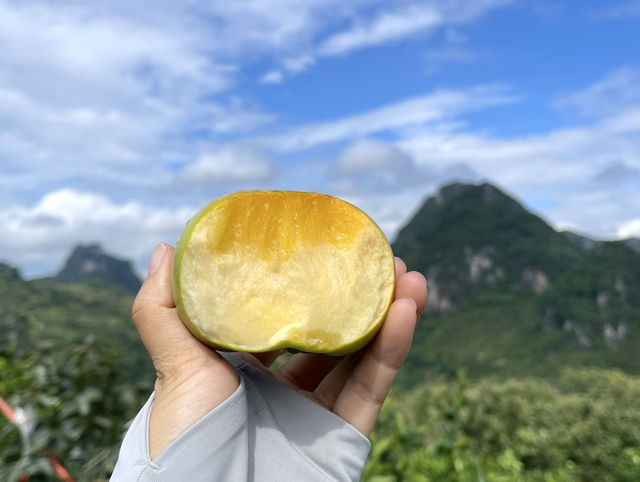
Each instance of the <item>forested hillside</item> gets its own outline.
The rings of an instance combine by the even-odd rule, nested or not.
[[[133,295],[116,285],[106,283],[96,277],[84,283],[75,283],[49,278],[29,281],[23,280],[17,270],[5,264],[0,264],[0,336],[18,336],[19,347],[30,348],[44,342],[63,349],[88,340],[94,340],[102,346],[119,352],[118,363],[134,378],[152,375],[151,366],[130,317]],[[15,331],[9,330],[10,325]]]
[[[429,312],[423,316],[402,380],[405,387],[421,383],[427,374],[450,374],[463,368],[472,378],[486,375],[558,377],[565,366],[593,366],[617,368],[640,375],[640,358],[636,354],[640,341],[640,255],[637,250],[637,240],[608,242],[596,241],[570,233],[557,232],[542,219],[529,212],[520,204],[490,184],[476,185],[453,184],[443,187],[436,196],[429,198],[393,243],[394,252],[406,261],[407,265],[424,273],[429,281]]]

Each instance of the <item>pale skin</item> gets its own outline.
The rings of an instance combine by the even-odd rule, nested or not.
[[[135,300],[132,312],[134,322],[156,369],[155,398],[149,421],[149,452],[151,461],[191,426],[233,394],[239,385],[238,375],[233,367],[215,351],[194,338],[181,322],[175,308],[171,287],[171,273],[174,251],[172,247],[162,243],[156,247],[149,266],[149,274]],[[381,330],[368,346],[356,353],[345,357],[300,353],[293,355],[278,371],[268,368],[281,352],[241,353],[237,355],[341,417],[365,435],[369,436],[393,381],[408,353],[416,324],[427,301],[426,279],[418,272],[408,272],[403,261],[396,257],[396,282],[395,297]]]

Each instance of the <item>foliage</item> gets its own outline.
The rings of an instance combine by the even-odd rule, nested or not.
[[[117,363],[129,376],[130,380],[153,378],[153,370],[147,354],[131,321],[130,315],[133,297],[118,288],[96,283],[63,283],[50,278],[30,281],[22,280],[17,273],[1,263],[0,267],[5,266],[4,270],[0,269],[0,335],[11,331],[7,325],[12,323],[14,331],[17,325],[13,318],[29,319],[30,323],[22,325],[22,347],[35,349],[40,340],[49,340],[57,346],[66,347],[83,343],[87,337],[94,337],[100,344],[118,352]]]
[[[372,438],[372,449],[362,480],[382,482],[401,481],[500,481],[504,482],[635,481],[640,479],[640,379],[613,370],[575,369],[564,371],[554,384],[538,379],[482,379],[473,381],[459,375],[454,381],[428,380],[409,392],[395,391],[384,407]],[[28,473],[33,480],[55,480],[43,449],[55,454],[78,480],[106,480],[114,465],[126,425],[143,404],[151,389],[150,382],[132,383],[118,366],[117,354],[91,339],[62,349],[46,341],[39,341],[35,350],[21,348],[21,341],[34,321],[27,317],[14,316],[3,321],[8,329],[0,340],[0,392],[12,406],[36,415],[38,422],[31,432],[22,433],[13,425],[0,420],[0,480],[11,482]]]
[[[50,342],[40,341],[27,350],[19,343],[25,327],[34,322],[26,317],[14,317],[4,323],[7,329],[0,339],[0,394],[13,408],[22,412],[32,423],[22,424],[22,430],[0,418],[0,480],[12,482],[27,474],[31,480],[55,480],[52,469],[46,457],[46,452],[52,453],[61,460],[68,471],[80,480],[107,480],[114,465],[126,422],[133,418],[152,389],[149,382],[129,383],[125,372],[116,363],[117,353],[104,347],[103,344],[91,339],[62,349]]]
[[[548,329],[540,322],[543,310],[538,299],[515,293],[503,293],[499,295],[486,295],[473,298],[457,309],[446,313],[426,312],[418,324],[412,348],[398,382],[406,389],[422,384],[433,376],[451,376],[455,371],[464,369],[470,378],[476,379],[488,376],[511,377],[533,376],[557,382],[561,376],[563,368],[569,366],[577,367],[584,366],[621,369],[627,373],[640,375],[640,359],[637,355],[637,348],[640,344],[640,309],[629,314],[624,338],[617,340],[614,347],[607,346],[601,336],[591,336],[596,330],[585,325],[588,320],[599,323],[594,317],[572,318],[577,326],[583,326],[593,343],[587,347],[578,345],[575,332],[557,327]],[[597,311],[591,306],[590,312]],[[578,324],[580,319],[585,324]]]
[[[491,378],[472,383],[459,375],[455,382],[428,383],[408,393],[397,394],[386,403],[372,438],[373,446],[362,480],[381,482],[404,481],[501,481],[505,482],[640,481],[640,407],[637,402],[640,396],[640,380],[617,371],[583,369],[565,371],[557,385],[536,379],[498,381]]]

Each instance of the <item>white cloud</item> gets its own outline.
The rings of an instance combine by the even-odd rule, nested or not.
[[[374,139],[362,139],[342,150],[335,161],[332,171],[334,179],[330,186],[340,192],[341,196],[364,192],[379,194],[390,191],[397,191],[420,182],[424,179],[426,172],[418,170],[409,156],[393,145]]]
[[[277,84],[282,83],[284,77],[281,71],[276,70],[272,70],[264,74],[259,80],[260,83],[267,84]]]
[[[589,236],[598,239],[611,239],[629,236],[633,234],[630,230],[634,225],[633,220],[638,218],[640,211],[640,199],[638,186],[634,189],[635,195],[623,190],[602,189],[595,185],[578,184],[571,186],[567,186],[565,192],[557,193],[555,197],[555,203],[547,209],[543,210],[543,214],[552,221],[554,225],[561,229],[567,229],[581,233],[587,232]],[[590,227],[588,231],[584,230],[586,226]]]
[[[2,61],[4,82],[20,86],[35,98],[57,106],[82,103],[88,101],[95,105],[115,100],[132,101],[136,96],[149,94],[152,87],[154,96],[179,92],[186,95],[191,89],[205,89],[218,92],[229,85],[229,67],[211,60],[201,48],[197,48],[195,37],[172,22],[161,26],[142,22],[135,18],[99,16],[78,6],[59,5],[51,9],[47,4],[30,3],[28,4],[0,5],[0,40],[4,44],[0,56]],[[31,76],[26,76],[20,67],[31,66]],[[50,81],[44,84],[41,78],[34,77],[37,72],[45,76]]]
[[[609,73],[603,79],[586,88],[554,100],[553,105],[576,106],[587,110],[590,114],[597,115],[598,121],[594,123],[588,123],[578,127],[557,129],[544,134],[522,137],[513,137],[507,140],[493,139],[468,132],[460,133],[464,126],[457,126],[433,135],[417,135],[413,132],[401,137],[421,143],[429,150],[431,145],[437,152],[430,152],[442,161],[450,160],[462,156],[467,156],[492,160],[503,159],[543,158],[562,165],[562,157],[573,152],[571,157],[598,160],[598,163],[585,161],[581,163],[597,170],[614,161],[624,162],[628,160],[631,166],[638,165],[638,153],[640,147],[635,140],[635,135],[640,127],[640,92],[636,93],[635,79],[639,72],[632,69],[622,68]],[[610,152],[610,156],[602,155],[606,152]],[[489,144],[485,150],[483,143]]]
[[[408,154],[392,144],[374,139],[363,139],[343,149],[336,159],[332,171],[333,177],[328,187],[336,196],[350,200],[370,214],[385,232],[389,238],[393,238],[401,226],[411,216],[415,206],[429,190],[435,190],[441,183],[455,181],[476,182],[481,179],[470,167],[462,163],[442,168],[427,166],[417,166]]]
[[[59,268],[73,245],[80,242],[101,242],[108,251],[136,260],[139,269],[143,270],[151,249],[159,240],[174,244],[186,221],[197,211],[191,207],[157,208],[133,201],[116,203],[104,196],[70,189],[62,189],[45,194],[33,207],[14,207],[0,211],[0,252],[11,254],[10,262],[21,266],[27,276],[40,276],[54,273]]]
[[[302,2],[297,0],[270,0],[268,1],[238,2],[193,2],[184,9],[194,9],[197,15],[202,17],[201,23],[207,23],[214,27],[210,29],[210,39],[214,49],[235,55],[239,53],[276,53],[287,57],[298,54],[313,45],[314,39],[327,25],[335,21],[349,16],[354,8],[373,3],[375,0],[357,0],[349,6],[345,6],[342,0],[311,0]]]
[[[617,3],[592,9],[590,13],[592,18],[600,20],[629,19],[637,18],[640,14],[640,2],[637,0],[629,0],[625,2]]]
[[[361,11],[381,11],[375,0],[359,0],[346,6],[339,0],[204,3],[197,1],[87,2],[61,1],[54,4],[37,0],[26,3],[0,3],[0,120],[0,154],[8,174],[2,181],[7,187],[28,176],[30,186],[64,186],[71,179],[120,183],[124,178],[149,184],[166,179],[174,165],[180,167],[206,148],[207,138],[213,136],[218,143],[227,140],[220,136],[238,136],[275,120],[275,116],[246,101],[228,102],[228,91],[235,86],[244,63],[272,57],[280,68],[266,74],[262,81],[279,82],[284,74],[305,71],[316,62],[317,49],[330,26],[353,19],[390,40],[417,27],[411,13],[424,7],[414,6],[374,14],[371,21],[360,19]],[[466,11],[485,11],[499,2],[480,2],[482,6],[460,8]],[[22,196],[13,188],[1,195],[14,202]],[[354,134],[365,137],[374,127]],[[401,26],[406,19],[410,28]],[[327,131],[329,139],[337,136]]]
[[[275,120],[275,115],[263,112],[259,107],[248,105],[240,97],[232,96],[229,101],[223,104],[215,104],[208,107],[206,113],[212,121],[211,128],[213,132],[221,134],[236,134],[249,132],[265,125],[271,123]],[[201,123],[206,127],[204,118]]]
[[[287,28],[280,29],[288,34],[286,41],[273,46],[273,38],[267,40],[260,36],[261,42],[279,52],[281,66],[286,72],[297,73],[306,70],[317,62],[317,57],[340,56],[362,49],[402,41],[415,36],[428,34],[434,30],[468,22],[494,8],[510,3],[513,0],[477,0],[473,2],[454,0],[435,2],[412,2],[399,7],[389,8],[385,5],[381,8],[367,9],[368,4],[379,6],[375,0],[360,0],[361,5],[345,6],[338,1],[299,2],[296,6],[299,10],[301,5],[314,5],[297,12],[302,20],[292,29],[291,16],[293,12],[292,5],[287,2],[278,2],[274,10],[282,14]],[[280,70],[275,69],[264,74],[259,81],[263,83],[280,83],[285,78]],[[351,24],[348,28],[326,35],[326,26],[344,19],[350,20]],[[458,45],[467,39],[455,29],[449,27],[446,34],[448,42]],[[273,32],[271,25],[254,26],[252,32]],[[456,54],[449,52],[449,60],[462,61],[462,49]],[[373,10],[373,14],[362,14],[368,10]],[[271,12],[267,18],[277,18]],[[465,60],[472,54],[466,53]],[[245,26],[238,28],[252,28]],[[358,6],[365,7],[359,10]]]
[[[426,193],[433,192],[443,183],[458,180],[468,182],[489,181],[506,188],[559,229],[569,229],[602,239],[640,237],[638,218],[640,211],[640,132],[640,106],[629,108],[601,121],[569,129],[560,129],[526,137],[498,138],[457,128],[440,130],[421,127],[409,129],[393,144],[416,164],[410,179],[375,179],[367,178],[375,169],[359,177],[346,177],[333,185],[336,192],[369,212],[391,238],[410,217],[411,211],[417,207]],[[364,181],[367,189],[358,189]]]
[[[233,75],[233,67],[211,59],[197,46],[193,34],[174,22],[160,25],[132,16],[97,15],[89,6],[61,2],[53,6],[36,2],[14,4],[0,3],[0,97],[3,107],[0,111],[3,141],[0,145],[0,158],[5,159],[10,173],[31,176],[34,183],[50,186],[53,181],[63,185],[70,177],[104,181],[121,179],[123,175],[149,179],[149,170],[163,175],[165,162],[177,162],[176,156],[189,156],[191,147],[186,143],[174,150],[175,140],[184,134],[184,129],[212,129],[218,118],[227,118],[226,111],[213,103],[202,104],[200,96],[215,94],[228,87]]]
[[[640,212],[640,179],[636,176],[626,180],[617,179],[618,183],[627,183],[622,188],[612,189],[610,177],[602,177],[613,166],[625,166],[625,172],[637,172],[640,166],[640,107],[630,107],[599,122],[579,127],[562,129],[536,135],[503,139],[477,133],[452,131],[437,134],[413,132],[396,144],[411,156],[419,166],[444,168],[465,162],[481,176],[510,189],[527,202],[533,202],[542,198],[551,200],[550,205],[540,211],[557,226],[588,229],[591,234],[602,237],[616,237],[620,227]]]
[[[481,174],[510,186],[528,186],[532,188],[543,186],[551,181],[571,184],[579,180],[589,181],[613,160],[619,160],[637,167],[640,157],[640,147],[635,139],[640,129],[640,109],[633,109],[620,115],[590,126],[552,131],[546,134],[508,139],[497,139],[483,135],[460,132],[448,133],[433,136],[428,134],[407,138],[399,142],[399,146],[414,156],[418,163],[446,165],[465,161],[478,168]]]
[[[622,185],[634,180],[640,181],[640,166],[634,168],[624,162],[620,162],[619,160],[614,160],[603,167],[603,169],[594,175],[593,179],[595,182],[608,184],[612,186],[618,185]]]
[[[442,18],[439,12],[430,5],[412,5],[398,11],[384,12],[375,18],[367,22],[360,22],[349,29],[335,34],[323,42],[319,49],[320,55],[342,55],[358,49],[382,44],[404,38],[422,31],[427,31],[442,23]]]
[[[598,118],[619,112],[622,107],[640,104],[640,70],[636,67],[626,66],[612,71],[603,79],[586,88],[555,99],[552,104],[556,108],[576,109],[581,115]]]
[[[640,218],[636,218],[622,224],[618,229],[617,236],[622,239],[627,239],[633,237],[640,238]]]
[[[336,172],[343,174],[356,174],[366,172],[370,172],[371,170],[392,171],[400,170],[405,171],[412,171],[415,167],[408,155],[391,145],[375,139],[362,139],[342,151],[338,157],[336,163]]]
[[[179,175],[180,180],[185,183],[198,185],[231,183],[253,181],[262,181],[272,176],[272,168],[270,159],[263,153],[251,147],[238,145],[230,145],[216,151],[203,154],[194,162],[183,168]]]
[[[284,135],[261,139],[272,149],[285,151],[305,149],[315,145],[360,137],[391,130],[396,130],[422,124],[447,121],[463,112],[469,112],[492,106],[515,102],[519,99],[503,86],[497,85],[483,85],[463,90],[442,90],[426,95],[411,98],[366,112],[328,122],[304,126],[293,130]]]
[[[401,40],[417,35],[429,33],[435,29],[467,22],[494,8],[508,3],[512,0],[477,0],[472,2],[466,1],[449,0],[438,2],[418,2],[403,6],[396,9],[376,12],[372,18],[356,18],[351,26],[345,30],[337,32],[322,42],[318,49],[318,54],[324,56],[344,55],[357,50]]]
[[[624,68],[606,75],[602,80],[564,98],[580,99],[580,105],[593,105],[593,112],[600,111],[598,119],[570,128],[561,128],[534,135],[503,138],[469,130],[466,125],[457,123],[455,119],[446,118],[426,126],[418,124],[396,129],[394,144],[400,151],[407,154],[422,174],[421,190],[415,190],[416,200],[425,192],[434,191],[437,184],[461,179],[470,181],[487,180],[507,188],[558,228],[571,229],[604,239],[637,235],[637,222],[640,205],[640,103],[627,95],[610,96],[604,107],[598,98],[607,97],[611,83],[623,90],[631,89],[633,83],[619,80],[632,78]],[[363,203],[375,205],[372,212],[381,212],[380,202],[390,206],[399,205],[393,193],[378,193]],[[387,214],[382,222],[390,234],[409,218],[398,210],[395,215]],[[346,191],[362,202],[367,196],[350,185]],[[402,192],[412,192],[412,186],[405,184]],[[415,200],[408,205],[416,206]]]
[[[243,64],[260,56],[284,58],[288,70],[303,69],[313,61],[304,54],[317,32],[330,22],[347,14],[337,0],[319,0],[311,2],[280,0],[265,2],[210,4],[196,1],[88,2],[61,1],[54,4],[38,0],[26,3],[0,2],[0,126],[0,154],[7,177],[1,181],[8,186],[27,176],[33,188],[51,188],[51,182],[63,187],[71,179],[81,178],[91,182],[119,182],[124,176],[147,183],[158,177],[165,179],[172,166],[182,165],[203,149],[204,139],[211,136],[237,136],[274,120],[274,116],[247,101],[230,102],[227,91],[234,86]],[[12,189],[1,194],[7,200],[15,201],[21,197],[18,190]]]
[[[302,54],[304,55],[295,56],[284,59],[282,63],[284,68],[290,72],[300,72],[306,70],[311,66],[315,64],[315,60],[311,55],[307,54]]]

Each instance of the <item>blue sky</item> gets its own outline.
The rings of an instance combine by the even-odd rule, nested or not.
[[[208,202],[235,189],[272,188],[326,192],[354,202],[374,218],[391,239],[428,195],[449,181],[493,182],[560,229],[571,229],[603,240],[640,236],[640,1],[459,0],[423,1],[338,0],[221,2],[149,0],[134,2],[46,1],[0,2],[0,258],[20,267],[27,277],[54,273],[74,243],[100,241],[108,251],[134,260],[141,273],[156,242],[174,243],[187,219]]]

